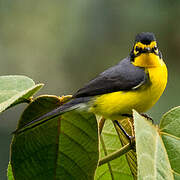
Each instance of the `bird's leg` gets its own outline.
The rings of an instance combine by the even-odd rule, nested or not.
[[[131,145],[132,143],[133,138],[134,140],[134,136],[130,136],[121,125],[116,119],[115,121],[114,121],[123,133],[127,138],[129,141]]]

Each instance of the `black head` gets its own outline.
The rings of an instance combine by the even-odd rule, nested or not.
[[[137,34],[135,38],[135,42],[132,50],[130,54],[131,61],[134,61],[134,58],[140,56],[141,54],[148,53],[153,53],[161,58],[162,58],[160,51],[158,49],[156,39],[154,34],[149,32],[144,32]]]
[[[141,42],[142,44],[146,44],[147,45],[151,43],[152,41],[156,41],[155,35],[153,33],[149,32],[144,32],[137,34],[135,38],[135,42]]]

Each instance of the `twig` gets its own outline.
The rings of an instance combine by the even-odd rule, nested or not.
[[[135,142],[134,140],[133,142],[126,145],[121,148],[121,149],[114,152],[108,155],[101,159],[100,160],[98,166],[100,166],[104,164],[117,158],[123,155],[131,150],[132,150],[133,145]]]

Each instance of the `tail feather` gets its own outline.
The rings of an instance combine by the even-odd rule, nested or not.
[[[34,120],[30,122],[23,127],[14,131],[12,134],[17,134],[33,128],[50,120],[55,118],[56,117],[61,115],[66,112],[77,109],[78,108],[80,108],[82,103],[85,103],[89,101],[91,99],[88,97],[81,97],[83,98],[79,98],[73,99],[65,104],[64,104],[57,108],[49,112]]]

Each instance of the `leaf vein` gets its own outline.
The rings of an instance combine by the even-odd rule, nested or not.
[[[87,176],[89,175],[85,172],[87,171],[84,171],[82,167],[79,166],[77,162],[76,162],[69,156],[63,152],[62,151],[58,151],[67,158],[77,166],[81,172]],[[62,165],[61,166],[62,168]]]
[[[74,127],[78,129],[84,134],[88,137],[93,140],[97,140],[95,138],[90,136],[90,135],[85,132],[87,131],[85,131],[71,122],[67,120],[65,120],[65,121]],[[64,119],[63,118],[63,120],[64,120]]]
[[[171,134],[164,132],[160,132],[161,135],[166,135],[170,137],[174,138],[178,140],[180,140],[180,137],[175,136]]]

